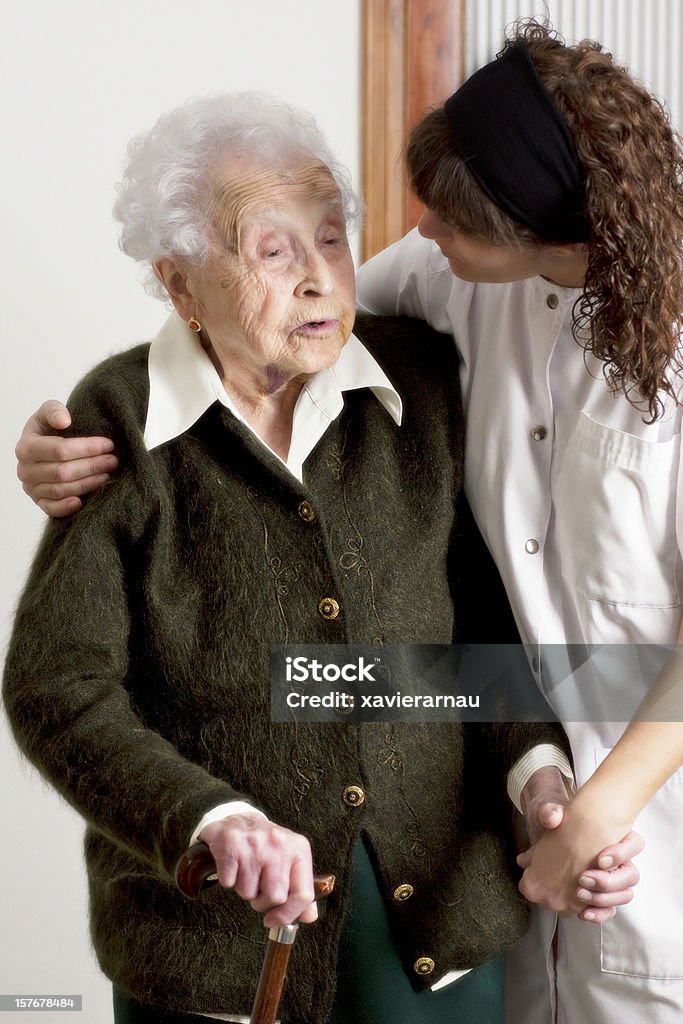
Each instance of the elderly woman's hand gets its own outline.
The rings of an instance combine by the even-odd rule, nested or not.
[[[545,830],[529,849],[517,857],[517,863],[525,870],[518,888],[527,899],[562,914],[574,914],[591,923],[602,923],[614,915],[616,907],[630,902],[633,897],[633,887],[639,881],[639,873],[630,858],[642,851],[644,845],[641,836],[631,831],[629,822],[587,806],[581,790],[564,808],[559,807],[559,800],[554,801],[559,811],[546,826]],[[613,836],[624,837],[615,843]]]
[[[289,924],[297,920],[310,924],[317,919],[318,913],[314,898],[312,856],[309,842],[304,836],[276,824],[259,814],[235,814],[205,826],[199,838],[209,846],[217,866],[219,882],[222,886],[233,889],[257,911],[264,914],[264,925],[268,927]]]
[[[53,517],[65,517],[77,511],[82,507],[81,497],[95,490],[108,480],[119,464],[113,453],[113,441],[104,437],[85,437],[63,438],[55,435],[54,431],[65,430],[71,423],[71,417],[66,407],[56,400],[48,400],[27,420],[15,450],[18,462],[17,473],[24,490],[45,513]]]
[[[519,886],[524,896],[531,901],[566,915],[576,914],[584,921],[600,924],[614,916],[617,907],[629,903],[633,897],[633,888],[639,881],[639,871],[630,859],[640,853],[644,846],[642,838],[635,832],[628,832],[621,841],[603,848],[592,861],[584,860],[585,871],[581,869],[581,855],[576,862],[579,866],[574,878],[568,866],[579,845],[577,837],[566,839],[567,831],[561,828],[571,801],[559,770],[550,765],[536,771],[522,791],[522,805],[531,846],[516,859],[525,872]],[[604,842],[604,834],[598,833]]]

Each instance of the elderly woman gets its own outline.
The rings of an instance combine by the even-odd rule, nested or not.
[[[174,311],[154,341],[115,356],[94,369],[71,396],[74,430],[112,437],[126,467],[76,517],[49,522],[19,608],[5,676],[5,702],[19,745],[87,821],[86,850],[94,943],[102,968],[114,981],[117,1021],[245,1019],[256,986],[263,942],[260,910],[266,924],[315,921],[311,858],[340,877],[322,922],[303,930],[281,1017],[302,1024],[359,1019],[358,999],[368,1020],[475,1019],[502,1020],[497,953],[516,942],[528,919],[511,873],[504,776],[531,747],[558,739],[554,726],[538,724],[466,732],[460,725],[273,725],[269,713],[270,644],[305,643],[450,643],[455,624],[447,565],[462,475],[462,432],[454,346],[418,322],[366,318],[354,326],[354,273],[345,230],[359,208],[345,177],[310,118],[262,96],[241,95],[192,101],[133,142],[117,209],[124,251],[149,265],[149,289],[173,303]],[[221,885],[191,904],[173,886],[178,856],[200,835],[217,860]],[[472,764],[486,764],[489,782],[477,793],[463,788],[466,746]],[[357,944],[372,920],[371,970]],[[478,967],[455,985],[431,992],[437,980]],[[540,806],[537,771],[523,792]]]

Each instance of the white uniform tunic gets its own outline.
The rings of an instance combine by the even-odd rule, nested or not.
[[[585,669],[580,691],[568,680],[566,663],[552,644],[673,645],[681,623],[683,500],[679,495],[682,409],[666,399],[664,417],[649,425],[647,407],[637,409],[607,387],[600,362],[585,354],[571,334],[571,309],[580,293],[537,278],[505,284],[470,284],[455,278],[437,246],[414,231],[360,269],[359,304],[371,312],[413,315],[427,320],[435,329],[454,335],[462,357],[461,374],[467,426],[465,481],[468,499],[504,581],[523,641],[537,650],[533,663],[539,684],[564,723],[572,743],[578,785],[586,780],[621,735],[623,723],[600,720],[605,706],[613,717],[628,721],[667,655],[666,649],[624,647],[600,650]],[[605,1024],[611,1022],[679,1024],[683,1017],[683,771],[673,776],[639,817],[635,827],[646,839],[646,851],[637,859],[642,877],[633,903],[601,928],[571,918],[561,921],[557,975],[559,1019],[564,1024]],[[528,1007],[520,1012],[519,1024],[540,1024],[545,1020]]]

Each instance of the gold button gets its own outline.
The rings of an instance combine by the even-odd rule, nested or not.
[[[539,441],[544,440],[547,435],[547,429],[542,425],[537,425],[532,428],[531,432],[531,436],[534,440]]]
[[[345,803],[350,806],[359,806],[365,802],[365,795],[364,791],[360,786],[354,785],[350,785],[345,788],[342,793],[342,798]]]
[[[354,695],[347,692],[342,692],[340,697],[345,698],[345,702],[335,709],[337,714],[342,716],[351,715],[355,710],[355,699]]]
[[[559,304],[559,299],[556,293],[550,293],[546,299],[546,303],[549,308],[553,310],[557,308]]]
[[[435,962],[429,957],[424,956],[417,959],[413,966],[413,970],[419,975],[425,976],[431,974],[435,968]]]
[[[322,617],[327,620],[334,620],[340,615],[340,605],[334,598],[328,597],[322,599],[319,603],[319,611]]]
[[[414,887],[407,883],[396,886],[393,892],[393,899],[398,902],[403,902],[409,899],[414,894]]]
[[[314,521],[317,518],[316,513],[312,505],[306,500],[302,500],[298,506],[298,514],[305,522],[310,523]]]

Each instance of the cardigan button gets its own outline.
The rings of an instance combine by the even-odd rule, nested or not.
[[[364,791],[360,786],[354,785],[349,785],[342,791],[342,800],[349,806],[356,807],[364,803],[365,799],[365,795]]]
[[[340,615],[340,604],[333,598],[327,597],[321,599],[318,606],[321,616],[326,620],[334,620]]]
[[[559,299],[556,293],[550,293],[546,299],[546,303],[549,308],[553,310],[557,308],[559,304]]]
[[[305,522],[310,523],[316,520],[317,516],[312,504],[306,500],[302,500],[298,506],[298,514]]]
[[[542,425],[535,425],[531,430],[531,437],[536,441],[540,441],[544,440],[547,436],[547,428]]]
[[[403,902],[411,898],[414,892],[414,887],[408,883],[398,885],[392,892],[393,899],[397,902]]]
[[[426,956],[424,956],[417,959],[413,965],[413,969],[416,974],[423,976],[431,974],[435,968],[435,963],[433,959]]]

